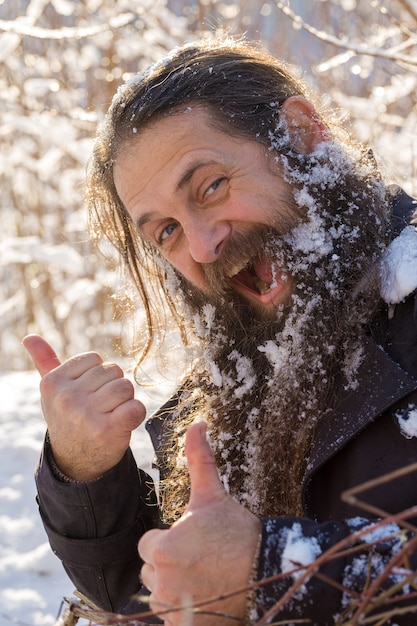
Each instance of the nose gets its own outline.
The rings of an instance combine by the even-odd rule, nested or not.
[[[215,262],[220,257],[225,246],[231,234],[231,225],[227,222],[223,221],[214,223],[206,223],[201,220],[196,220],[186,226],[184,231],[187,238],[190,254],[194,261],[204,264]]]

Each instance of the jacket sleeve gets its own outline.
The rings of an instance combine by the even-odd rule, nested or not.
[[[280,517],[264,519],[254,592],[250,609],[250,623],[255,623],[269,612],[269,619],[264,623],[279,623],[292,624],[298,620],[317,626],[331,626],[348,622],[364,598],[364,592],[378,579],[377,589],[374,594],[382,600],[383,594],[397,586],[392,598],[386,598],[378,608],[373,609],[372,615],[385,611],[396,613],[397,609],[402,613],[380,623],[402,626],[415,626],[416,613],[407,608],[408,596],[414,583],[416,566],[415,539],[407,540],[406,532],[395,523],[372,521],[358,517],[339,522],[331,521],[319,524],[309,519]],[[369,615],[370,605],[361,607],[362,616]],[[379,579],[384,571],[390,571],[390,576]],[[398,560],[394,567],[388,566],[396,556]]]
[[[137,468],[132,452],[128,450],[120,463],[98,480],[86,482],[61,481],[52,470],[48,457],[51,458],[50,445],[46,442],[35,476],[38,493],[37,499],[43,523],[52,549],[62,562],[67,573],[77,589],[104,610],[118,612],[139,589],[139,574],[141,565],[136,544],[143,533],[158,524],[158,510],[153,482],[149,476]]]

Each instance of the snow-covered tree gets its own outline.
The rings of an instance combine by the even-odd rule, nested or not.
[[[95,129],[118,85],[129,75],[143,68],[180,42],[221,29],[261,41],[267,49],[295,65],[327,97],[328,105],[348,111],[356,135],[372,144],[387,161],[396,179],[412,192],[417,165],[416,127],[417,37],[417,6],[414,0],[392,0],[387,9],[381,0],[314,0],[244,1],[224,0],[6,0],[0,4],[0,170],[1,174],[0,203],[2,230],[0,237],[0,316],[2,327],[0,338],[0,369],[20,368],[29,364],[19,342],[27,332],[44,332],[64,357],[90,348],[111,355],[121,331],[111,296],[117,288],[118,268],[105,263],[89,244],[82,200],[85,169]]]

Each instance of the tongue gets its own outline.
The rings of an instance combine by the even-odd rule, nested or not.
[[[258,261],[253,263],[252,268],[258,278],[263,281],[269,285],[273,282],[274,278],[270,262],[264,261]]]

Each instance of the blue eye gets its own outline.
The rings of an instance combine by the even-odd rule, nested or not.
[[[215,192],[220,185],[225,179],[226,178],[222,177],[216,180],[209,186],[204,195],[205,197],[209,196]]]
[[[161,242],[168,238],[172,233],[178,225],[178,223],[174,222],[171,223],[167,225],[162,231],[159,238]]]

